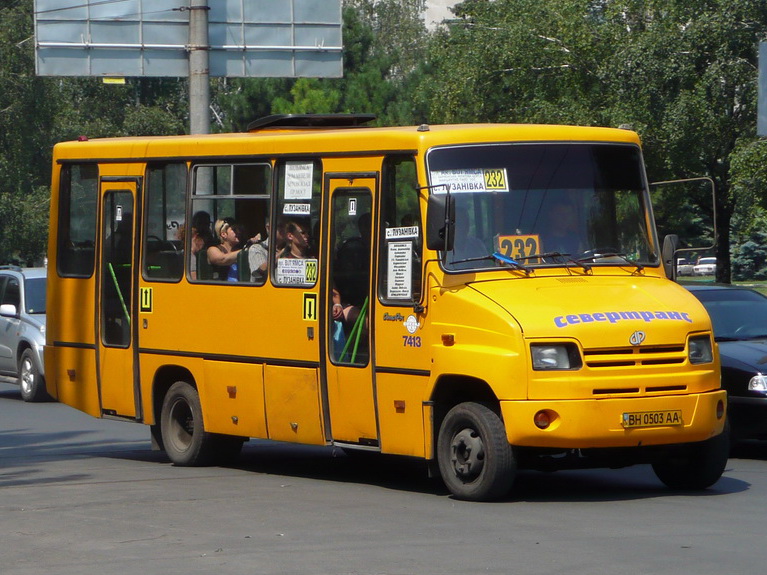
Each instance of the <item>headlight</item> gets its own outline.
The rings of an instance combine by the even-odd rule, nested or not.
[[[534,370],[566,370],[580,368],[582,364],[577,348],[574,344],[537,344],[531,346],[532,361]]]
[[[761,374],[757,374],[751,378],[748,384],[748,390],[767,394],[767,376]]]
[[[713,361],[713,354],[710,336],[696,336],[689,339],[689,361],[693,364],[698,364],[709,363]]]

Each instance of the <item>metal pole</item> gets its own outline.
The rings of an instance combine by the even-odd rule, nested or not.
[[[208,33],[208,13],[209,9],[207,0],[191,0],[189,9],[190,13],[189,22],[189,94],[190,134],[209,134],[210,128],[209,40]]]

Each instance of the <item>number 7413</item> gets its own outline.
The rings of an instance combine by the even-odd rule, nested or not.
[[[403,342],[403,347],[412,347],[421,348],[421,337],[417,336],[402,336]]]

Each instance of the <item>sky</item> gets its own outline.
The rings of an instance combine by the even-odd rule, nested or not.
[[[453,6],[459,2],[459,0],[426,0],[426,7],[425,24],[430,28],[442,21],[443,19],[452,17],[452,13],[447,9],[452,6]]]

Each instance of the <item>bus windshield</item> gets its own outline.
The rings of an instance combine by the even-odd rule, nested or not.
[[[448,270],[495,268],[497,264],[491,254],[498,252],[527,266],[571,265],[576,261],[591,265],[625,265],[629,262],[653,266],[659,263],[657,241],[645,189],[641,155],[638,147],[632,145],[581,143],[543,143],[539,144],[492,144],[435,148],[426,156],[432,193],[451,193],[455,199],[455,228],[454,249],[446,254],[445,265]]]

